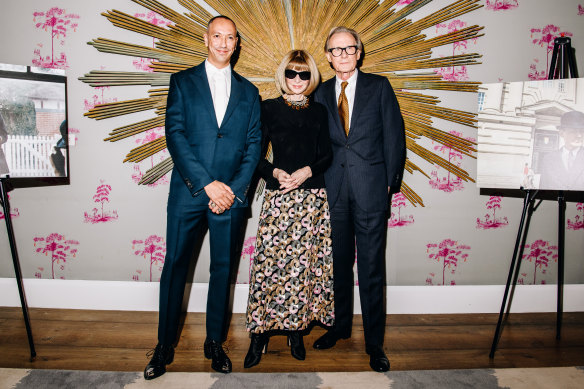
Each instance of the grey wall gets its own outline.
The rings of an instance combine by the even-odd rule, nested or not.
[[[14,223],[20,257],[25,278],[51,278],[53,265],[56,278],[90,280],[127,280],[146,281],[159,280],[162,260],[155,261],[150,270],[151,258],[163,258],[168,179],[153,187],[137,186],[133,179],[153,165],[151,159],[136,165],[120,163],[128,150],[144,141],[144,135],[116,143],[102,142],[111,129],[153,116],[150,112],[102,121],[88,119],[82,115],[96,101],[103,102],[145,97],[146,87],[110,88],[95,90],[76,79],[92,69],[136,71],[139,59],[100,53],[85,43],[92,39],[102,37],[151,46],[151,39],[113,27],[100,13],[114,8],[133,15],[147,12],[130,1],[21,0],[2,2],[3,22],[0,26],[0,63],[32,64],[36,49],[42,56],[51,55],[51,34],[35,26],[45,17],[34,13],[57,7],[79,17],[70,19],[79,25],[66,31],[66,36],[55,40],[54,54],[65,53],[68,77],[69,125],[77,140],[71,150],[71,185],[64,187],[18,189],[11,193]],[[496,200],[481,195],[473,183],[437,185],[421,175],[407,176],[409,184],[424,198],[425,208],[407,205],[400,207],[402,225],[390,227],[387,251],[387,280],[390,285],[456,284],[461,285],[504,284],[523,202],[519,199],[502,198],[495,214],[500,223],[496,228],[480,228],[486,214],[493,215],[493,209],[487,209],[487,202]],[[549,52],[544,38],[547,31],[571,33],[578,63],[584,63],[582,0],[554,2],[521,0],[501,2],[512,5],[507,9],[498,9],[489,1],[485,8],[458,19],[469,26],[476,24],[484,26],[485,36],[462,47],[443,47],[435,52],[435,56],[464,52],[481,52],[483,64],[466,69],[455,69],[455,77],[483,82],[516,81],[545,76]],[[566,231],[566,283],[584,283],[584,228],[577,228],[583,217],[582,205],[571,203],[566,210],[570,224]],[[541,240],[544,247],[556,246],[556,203],[546,201],[535,214],[528,240],[529,244]],[[524,263],[521,278],[525,284],[536,283],[555,283],[557,264],[553,258],[543,265],[540,259],[536,268],[535,258]],[[260,201],[253,203],[237,282],[247,283],[251,247],[255,236]],[[448,107],[476,112],[476,93],[432,92]],[[65,262],[52,263],[50,253],[43,253],[46,238],[55,233],[77,250],[74,256],[69,251]],[[13,273],[6,233],[2,227],[0,234],[0,277],[12,277]],[[206,282],[208,278],[208,245],[205,239],[194,277],[195,282]],[[464,137],[476,139],[476,130],[436,120],[435,125],[443,130],[461,132]],[[105,217],[101,218],[101,204],[95,203],[94,196],[100,185],[109,185],[108,202],[104,203]],[[436,0],[411,16],[415,20],[452,2],[444,0]],[[444,247],[455,251],[450,267],[444,265],[444,258],[432,256]],[[456,161],[474,177],[476,173],[476,160],[466,158]],[[443,170],[426,164],[413,155],[412,160],[421,164],[427,172],[435,171],[440,180],[447,176]],[[430,27],[425,33],[431,36],[449,27]],[[176,2],[165,0],[164,4],[184,12]],[[145,252],[144,247],[154,248],[153,253]]]

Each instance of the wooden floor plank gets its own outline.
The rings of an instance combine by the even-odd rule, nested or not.
[[[511,314],[507,320],[494,360],[488,357],[498,315],[488,314],[441,315],[388,315],[384,346],[394,370],[578,366],[584,366],[584,313],[565,313],[561,340],[555,340],[555,313]],[[0,367],[15,368],[132,371],[142,371],[148,360],[146,353],[156,344],[157,312],[150,312],[30,309],[32,329],[38,356],[36,361],[30,363],[26,333],[20,308],[0,308]],[[275,336],[270,339],[267,353],[259,365],[251,369],[243,369],[243,360],[249,344],[244,315],[234,314],[232,320],[226,346],[235,371],[262,372],[335,371],[369,371],[368,358],[364,351],[364,340],[361,316],[355,316],[352,337],[338,342],[331,350],[313,350],[311,344],[326,331],[317,325],[305,338],[307,352],[306,361],[297,361],[291,355],[284,336]],[[168,371],[211,371],[209,361],[204,358],[202,348],[205,335],[205,314],[189,313],[186,317],[173,364],[168,367]]]

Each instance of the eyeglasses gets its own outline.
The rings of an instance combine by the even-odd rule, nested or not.
[[[354,45],[350,46],[344,47],[337,47],[328,49],[328,52],[332,54],[332,56],[337,57],[341,56],[343,51],[348,55],[355,55],[358,49],[358,46]]]
[[[285,77],[289,79],[295,79],[297,75],[298,76],[299,76],[301,80],[306,81],[310,80],[311,75],[311,71],[303,71],[299,72],[289,69],[285,69]]]

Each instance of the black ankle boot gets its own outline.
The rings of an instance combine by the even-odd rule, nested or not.
[[[299,360],[304,360],[306,355],[306,351],[304,346],[302,334],[298,331],[291,331],[288,335],[288,344],[291,348],[291,355],[295,358]]]
[[[146,367],[144,371],[144,377],[147,381],[158,377],[162,375],[166,372],[166,365],[172,363],[174,355],[174,349],[172,345],[157,344],[157,346],[148,354],[153,356],[150,361]]]
[[[247,354],[244,360],[244,368],[250,368],[260,363],[261,358],[261,354],[265,354],[267,351],[267,347],[269,339],[265,333],[261,334],[252,333],[251,336],[250,346]]]

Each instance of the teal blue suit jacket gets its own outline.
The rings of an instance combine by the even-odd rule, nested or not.
[[[230,98],[222,123],[217,122],[204,63],[199,65],[171,75],[166,111],[165,128],[167,146],[174,163],[171,179],[168,205],[208,208],[209,199],[203,187],[216,180],[222,182],[229,186],[236,196],[233,207],[247,207],[247,198],[250,180],[260,158],[261,140],[260,107],[258,89],[232,70]]]

